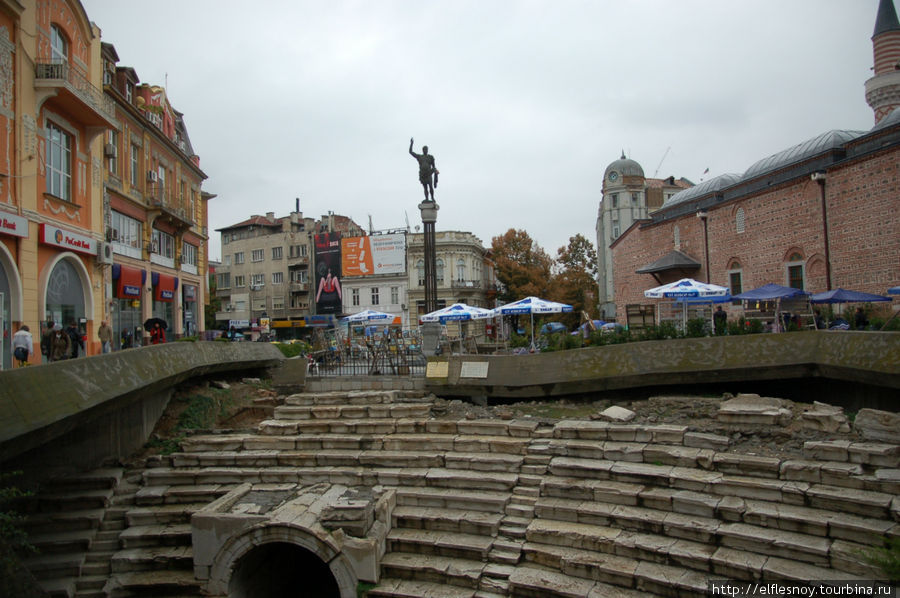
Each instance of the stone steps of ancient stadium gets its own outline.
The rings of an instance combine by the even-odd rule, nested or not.
[[[227,481],[256,481],[255,473],[235,467],[243,463],[274,464],[258,482],[294,482],[293,476],[342,483],[373,481],[398,488],[398,506],[387,554],[454,558],[461,571],[472,571],[478,563],[507,566],[536,561],[539,572],[549,568],[539,556],[558,547],[552,545],[553,527],[593,517],[610,524],[623,534],[609,556],[647,563],[619,586],[645,590],[664,586],[676,570],[688,570],[690,582],[680,582],[688,593],[702,588],[710,576],[729,569],[735,576],[774,576],[786,556],[807,572],[832,571],[835,577],[874,574],[872,567],[858,558],[859,550],[897,532],[893,494],[897,486],[879,471],[896,469],[896,448],[872,443],[807,443],[802,459],[779,459],[727,453],[728,437],[690,432],[685,427],[616,425],[603,422],[561,422],[549,430],[539,430],[535,422],[401,419],[355,420],[333,400],[331,410],[318,413],[338,419],[271,420],[259,425],[262,437],[190,438],[172,460],[181,473],[153,472],[149,477],[175,484],[177,478],[197,484],[227,473]],[[448,575],[435,582],[440,564],[425,566],[429,572],[416,576],[411,569],[389,561],[379,592],[397,585],[396,595],[403,595],[403,582],[467,586],[469,577]],[[502,495],[475,508],[471,497],[445,497],[444,488],[492,491]],[[462,523],[464,516],[446,510],[449,504],[492,516],[480,532]],[[471,587],[475,591],[527,592],[524,587],[492,578],[487,588]],[[464,472],[510,473],[509,479],[491,478],[484,487]],[[585,511],[578,508],[584,502],[600,505]],[[742,570],[731,561],[753,563]],[[640,550],[629,543],[636,536]],[[227,451],[208,451],[226,445]]]
[[[888,537],[900,537],[900,446],[887,443],[836,441],[806,442],[800,455],[779,458],[733,453],[729,437],[670,425],[645,426],[594,421],[432,419],[435,398],[424,393],[359,392],[290,395],[253,433],[202,434],[184,438],[179,452],[155,460],[141,472],[132,505],[127,510],[105,589],[113,596],[198,595],[190,571],[190,515],[242,484],[302,486],[318,483],[384,488],[396,492],[379,583],[370,596],[432,596],[437,597],[703,595],[710,579],[789,580],[876,578],[881,576],[862,555]],[[178,575],[171,583],[161,579],[159,568],[170,568]]]
[[[88,556],[109,549],[109,543],[115,532],[109,532],[108,513],[124,471],[118,467],[105,467],[90,471],[67,475],[46,482],[29,497],[22,498],[14,507],[16,511],[25,515],[23,528],[36,552],[22,551],[18,557],[49,596],[74,597],[79,590],[78,581],[83,572],[93,573],[95,568]]]

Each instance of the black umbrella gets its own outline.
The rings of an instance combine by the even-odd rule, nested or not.
[[[153,317],[149,319],[144,322],[144,326],[145,330],[149,332],[153,329],[155,324],[159,324],[162,329],[167,329],[167,325],[166,321],[160,318]]]

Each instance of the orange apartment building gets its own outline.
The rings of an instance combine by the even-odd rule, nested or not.
[[[103,146],[104,193],[103,212],[105,239],[99,259],[108,267],[106,300],[116,348],[133,346],[146,334],[141,324],[152,316],[168,322],[168,336],[195,336],[203,332],[204,307],[207,302],[207,201],[215,196],[202,192],[201,185],[206,176],[199,166],[199,158],[193,151],[182,116],[169,102],[164,88],[140,83],[135,68],[118,66],[119,58],[112,44],[102,43],[104,92],[114,101],[117,127],[107,130]]]
[[[27,323],[35,340],[31,363],[41,362],[39,339],[47,320],[66,325],[75,321],[86,340],[84,353],[100,353],[97,329],[103,319],[114,320],[123,310],[118,287],[134,268],[143,272],[138,298],[128,297],[127,310],[139,310],[140,318],[156,315],[168,318],[171,334],[194,329],[185,325],[185,309],[191,310],[191,321],[202,326],[206,288],[205,268],[206,195],[199,189],[204,176],[191,152],[180,116],[154,88],[141,86],[130,103],[119,98],[112,83],[128,77],[104,58],[115,50],[102,47],[99,28],[92,24],[79,0],[0,0],[0,255],[0,368],[11,368],[10,345],[13,332]],[[115,240],[116,213],[125,215],[140,223],[140,255]],[[139,149],[140,185],[134,185],[123,159],[135,144]],[[152,251],[165,246],[165,253]]]

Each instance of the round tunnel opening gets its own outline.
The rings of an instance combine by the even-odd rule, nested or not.
[[[299,598],[306,597],[337,598],[341,596],[337,581],[326,563],[314,553],[302,547],[290,543],[278,542],[260,545],[252,549],[239,559],[235,565],[229,585],[229,598]]]

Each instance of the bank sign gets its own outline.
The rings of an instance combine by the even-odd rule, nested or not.
[[[0,234],[6,234],[26,238],[28,237],[28,222],[26,218],[11,214],[7,214],[0,212]]]
[[[41,243],[73,251],[90,255],[96,255],[98,250],[97,241],[89,237],[60,228],[43,222],[40,226],[39,239]]]

